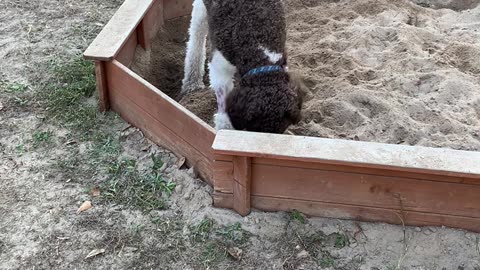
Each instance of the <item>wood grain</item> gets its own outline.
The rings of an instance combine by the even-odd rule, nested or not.
[[[96,61],[95,64],[95,69],[96,81],[97,89],[99,97],[99,110],[103,112],[108,111],[110,107],[109,103],[109,99],[108,88],[106,77],[105,63],[102,61]]]
[[[335,165],[347,165],[366,168],[385,169],[385,168],[418,173],[424,173],[475,178],[480,181],[480,152],[452,150],[448,149],[398,145],[330,139],[286,135],[257,133],[228,130],[220,130],[217,135],[213,147],[217,154],[257,157],[308,162],[318,162]]]
[[[115,57],[116,60],[121,63],[127,67],[131,67],[130,66],[133,61],[135,54],[136,48],[138,44],[138,41],[137,32],[133,32],[122,47],[118,53]]]
[[[214,160],[213,165],[214,190],[225,193],[233,193],[233,181],[234,183],[233,174],[233,162],[229,161],[224,161]]]
[[[153,3],[153,0],[126,0],[119,8],[99,34],[90,45],[84,53],[84,57],[87,59],[96,60],[109,61],[116,57],[120,50],[137,27],[140,22]]]
[[[129,69],[117,61],[114,61],[106,65],[109,80],[109,84],[115,84],[118,88],[122,88],[122,94],[128,97],[136,104],[142,108],[169,129],[213,161],[213,152],[211,148],[215,134],[215,130],[195,115],[189,111]]]
[[[252,164],[252,194],[262,196],[324,202],[347,204],[372,207],[377,207],[400,210],[407,210],[440,214],[459,215],[473,217],[480,217],[480,185],[474,185],[429,181],[389,176],[383,176],[344,172],[331,171]]]
[[[201,150],[198,146],[213,140],[213,132],[211,135],[209,129],[203,129],[202,125],[195,122],[191,119],[186,123],[182,122],[182,118],[185,118],[184,112],[169,100],[163,99],[163,94],[155,97],[154,103],[145,103],[145,98],[138,98],[138,96],[147,96],[156,95],[158,90],[154,91],[147,85],[133,77],[130,71],[115,59],[113,62],[106,63],[107,75],[107,82],[110,88],[110,97],[112,109],[120,114],[122,118],[143,131],[146,136],[156,143],[170,150],[178,155],[186,157],[189,166],[193,166],[204,180],[213,185],[212,161],[210,152]],[[177,121],[167,121],[164,119],[173,119]],[[198,140],[190,140],[195,136]]]
[[[267,197],[255,195],[252,195],[251,199],[252,207],[260,210],[273,212],[282,211],[291,211],[294,209],[310,216],[316,216],[332,218],[345,219],[374,222],[383,222],[393,224],[403,224],[413,226],[444,226],[469,230],[476,232],[480,232],[480,218],[467,217],[456,215],[443,215],[432,213],[426,213],[411,211],[401,211],[383,208],[376,208],[363,206],[334,203],[316,202],[310,201]],[[227,194],[216,192],[213,194],[214,202],[214,206],[225,208],[233,208],[233,194]]]
[[[164,24],[163,11],[163,0],[154,0],[153,4],[148,10],[140,23],[137,28],[138,43],[146,50],[150,49],[151,45],[151,40],[157,33],[160,27]]]
[[[234,200],[233,207],[236,212],[243,216],[245,216],[250,213],[251,205],[250,199],[251,193],[251,159],[248,157],[233,157],[233,176],[234,180],[233,187]]]

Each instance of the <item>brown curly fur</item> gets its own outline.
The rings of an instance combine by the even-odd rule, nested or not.
[[[238,88],[234,89],[228,97],[226,102],[227,112],[234,128],[238,130],[242,130],[271,133],[283,133],[291,124],[295,124],[299,122],[301,118],[301,108],[303,99],[300,90],[301,88],[296,81],[291,80],[289,74],[284,72],[280,73],[262,74],[260,78],[251,77],[241,80]]]
[[[283,6],[281,0],[203,0],[207,9],[210,41],[213,49],[219,50],[226,59],[237,68],[239,74],[241,75],[256,67],[275,64],[286,67],[287,59],[285,51],[286,31],[286,26]],[[226,108],[228,114],[234,128],[240,130],[275,133],[283,133],[289,125],[297,123],[301,117],[302,96],[297,81],[291,79],[288,72],[272,72],[247,76],[241,79],[237,85],[227,97]],[[260,48],[260,45],[283,56],[278,62],[272,63]]]

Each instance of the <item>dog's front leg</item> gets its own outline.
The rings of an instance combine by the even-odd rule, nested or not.
[[[214,50],[211,62],[209,64],[209,72],[210,84],[212,88],[215,92],[217,99],[218,110],[214,117],[214,121],[216,130],[225,129],[233,129],[233,127],[228,116],[226,112],[226,98],[229,93],[233,90],[234,84],[233,78],[236,72],[236,67],[231,64],[228,60],[224,58],[220,51]]]
[[[205,72],[206,50],[206,39],[208,32],[207,10],[204,4],[203,0],[194,0],[191,20],[189,30],[189,39],[187,43],[187,47],[184,70],[184,77],[182,81],[182,87],[180,95],[182,96],[190,92],[204,88],[203,77]]]

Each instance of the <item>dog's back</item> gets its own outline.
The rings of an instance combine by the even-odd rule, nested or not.
[[[207,9],[210,39],[214,48],[222,52],[225,58],[237,68],[240,74],[243,74],[249,70],[258,66],[275,64],[278,65],[283,65],[285,60],[284,53],[285,53],[286,27],[283,7],[280,0],[203,0]],[[269,53],[277,55],[276,61],[272,63],[272,58],[267,55]]]

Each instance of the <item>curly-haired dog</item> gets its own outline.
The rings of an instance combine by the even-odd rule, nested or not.
[[[217,97],[218,111],[215,115],[214,120],[216,129],[231,129],[275,133],[283,133],[289,125],[297,123],[301,116],[302,97],[300,93],[300,87],[287,71],[287,59],[285,51],[286,29],[282,0],[194,0],[185,63],[185,76],[182,82],[182,95],[203,88],[204,64],[206,60],[206,37],[209,36],[212,49],[212,54],[209,64],[210,85]],[[234,86],[234,76],[238,76],[238,86]]]

